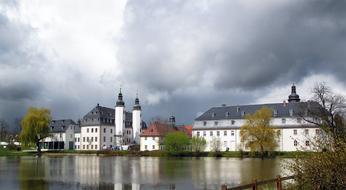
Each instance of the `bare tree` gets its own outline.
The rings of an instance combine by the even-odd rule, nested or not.
[[[8,139],[8,134],[9,136],[8,129],[8,125],[6,121],[2,119],[0,121],[0,141],[7,141]]]

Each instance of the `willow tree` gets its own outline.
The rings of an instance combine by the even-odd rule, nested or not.
[[[264,151],[273,151],[278,145],[277,140],[280,134],[276,132],[271,125],[272,111],[268,107],[263,107],[258,110],[253,114],[249,114],[245,116],[245,124],[242,126],[240,131],[241,141],[244,145],[252,151],[260,151],[262,160],[264,157]]]
[[[44,108],[38,108],[30,107],[21,122],[21,127],[22,127],[21,131],[20,136],[21,141],[25,144],[31,143],[35,143],[37,148],[37,153],[40,157],[41,153],[41,146],[40,144],[41,140],[49,136],[50,132],[49,125],[51,121],[51,115],[49,110]]]

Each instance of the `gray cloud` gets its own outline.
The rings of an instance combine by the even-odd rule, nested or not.
[[[164,89],[173,91],[182,86],[195,86],[209,81],[217,88],[229,89],[233,88],[250,89],[281,83],[299,81],[307,75],[315,73],[336,73],[341,80],[345,79],[345,74],[346,69],[344,61],[346,57],[344,53],[346,42],[346,15],[345,11],[346,3],[342,1],[273,1],[267,4],[252,4],[241,1],[203,1],[196,3],[189,1],[130,1],[127,5],[125,16],[124,34],[118,55],[121,62],[126,68],[125,75],[130,77],[134,81],[142,81],[145,86],[160,90]]]
[[[51,109],[54,118],[80,118],[98,103],[110,107],[114,106],[117,90],[120,84],[123,85],[127,109],[131,109],[137,88],[140,92],[140,96],[144,111],[143,115],[147,121],[156,116],[167,117],[172,114],[176,115],[178,122],[191,123],[198,112],[204,111],[210,107],[224,103],[231,104],[239,104],[253,102],[271,89],[277,87],[281,87],[293,82],[299,82],[309,76],[319,74],[330,74],[336,76],[341,82],[345,81],[346,39],[346,2],[342,1],[321,0],[301,1],[297,0],[271,1],[264,3],[260,1],[225,0],[177,1],[141,1],[129,0],[124,11],[124,21],[120,36],[101,36],[111,33],[110,29],[85,34],[85,26],[63,20],[72,15],[57,18],[55,14],[63,14],[58,10],[40,21],[28,21],[29,25],[12,18],[0,9],[0,118],[13,118],[22,116],[28,106],[43,106]],[[79,42],[98,35],[104,40],[114,38],[114,47],[108,44],[103,48],[103,41],[94,38],[84,44]],[[106,59],[91,51],[95,51],[94,45],[108,52]],[[2,7],[17,9],[20,2],[12,1],[8,4],[1,3]],[[113,54],[109,52],[116,52],[117,64],[102,63],[112,60]],[[108,14],[90,23],[104,23]],[[281,102],[286,96],[277,98]],[[43,38],[35,38],[39,34]]]

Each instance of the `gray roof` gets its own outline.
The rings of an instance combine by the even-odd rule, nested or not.
[[[64,132],[68,129],[68,127],[72,125],[77,126],[79,126],[71,119],[67,119],[65,120],[52,120],[49,126],[49,127],[51,131],[51,132],[55,133],[59,133]]]
[[[95,107],[85,115],[81,121],[81,126],[100,125],[114,125],[115,115],[115,109],[111,108],[103,107],[98,104],[97,105],[96,107]]]
[[[263,107],[267,107],[273,110],[273,117],[296,117],[302,114],[304,110],[308,106],[319,106],[317,102],[298,102],[282,103],[260,104],[246,105],[228,106],[214,107],[210,109],[194,120],[196,121],[211,120],[215,120],[238,119],[243,119],[246,114],[253,114],[258,110]]]
[[[98,105],[95,107],[85,115],[81,121],[81,126],[101,125],[115,125],[115,109],[106,107],[103,107],[99,105]],[[125,128],[132,128],[132,113],[130,112],[125,111]],[[146,128],[146,125],[144,121],[142,121],[142,128]]]

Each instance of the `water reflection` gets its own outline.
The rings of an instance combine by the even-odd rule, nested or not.
[[[16,183],[20,183],[20,189],[109,189],[123,190],[128,189],[134,190],[147,189],[220,189],[221,184],[227,183],[235,185],[250,182],[255,178],[259,179],[272,178],[281,173],[280,160],[270,160],[250,159],[223,158],[219,159],[211,158],[186,158],[182,159],[172,158],[138,157],[110,157],[88,156],[63,156],[59,157],[45,156],[41,158],[23,157],[14,159],[12,158],[0,158],[0,182],[4,181],[5,186],[9,189],[18,189]],[[14,178],[7,178],[2,172],[6,172]]]

